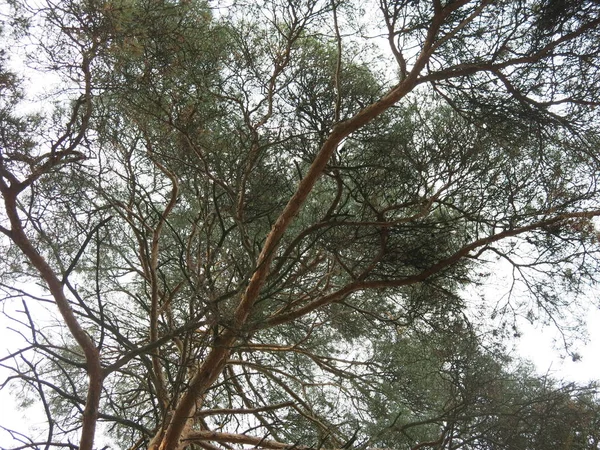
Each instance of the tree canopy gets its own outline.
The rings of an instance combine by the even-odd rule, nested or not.
[[[255,448],[276,449],[600,449],[600,405],[595,385],[576,385],[542,376],[504,351],[505,337],[518,333],[515,316],[565,327],[564,315],[590,303],[598,276],[600,196],[599,177],[600,5],[597,1],[545,0],[261,0],[256,2],[183,0],[75,0],[35,2],[12,0],[1,10],[4,43],[0,63],[0,231],[3,235],[0,284],[5,314],[24,345],[1,359],[8,376],[1,387],[19,386],[21,401],[37,405],[46,417],[46,429],[28,436],[10,430],[22,448],[94,449],[98,423],[117,448],[162,450]],[[34,97],[26,78],[33,72],[61,80],[58,86]],[[507,293],[500,301],[488,294],[501,265],[509,268]]]

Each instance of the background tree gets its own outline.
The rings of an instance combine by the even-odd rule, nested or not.
[[[6,248],[2,284],[7,303],[18,300],[23,307],[13,318],[27,344],[2,360],[11,373],[4,385],[19,382],[26,387],[22,395],[39,400],[49,422],[43,438],[19,436],[25,449],[56,446],[91,449],[99,420],[119,447],[160,449],[256,447],[269,448],[598,448],[598,407],[595,386],[573,386],[541,377],[511,361],[472,313],[473,308],[555,321],[587,294],[597,275],[598,238],[594,220],[598,214],[597,106],[600,10],[596,2],[379,1],[365,6],[360,3],[282,0],[220,6],[196,1],[117,0],[52,2],[38,8],[14,1],[10,21],[36,51],[30,63],[63,77],[65,89],[55,96],[54,111],[31,116],[18,112],[18,78],[2,65],[0,192],[5,203],[1,226]],[[493,257],[512,264],[514,281],[528,288],[527,302],[516,295],[497,305],[474,304],[466,288],[485,284]],[[363,37],[385,33],[386,52]],[[44,305],[59,316],[51,321],[39,312]],[[44,293],[23,284],[43,281]]]

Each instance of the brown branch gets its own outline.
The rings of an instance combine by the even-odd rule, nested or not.
[[[341,81],[342,59],[342,43],[340,31],[338,23],[336,0],[331,0],[331,4],[333,16],[333,21],[336,39],[336,48],[337,52],[336,59],[336,66],[334,78],[335,101],[334,112],[334,124],[340,121],[341,102]]]
[[[316,447],[288,443],[284,443],[269,439],[241,434],[229,433],[205,430],[207,431],[197,431],[193,432],[185,439],[186,443],[197,443],[199,446],[204,441],[245,445],[251,445],[255,448],[260,448],[276,450],[309,450]],[[346,447],[339,449],[328,449],[331,450],[341,450]],[[382,449],[372,448],[372,450],[384,450]]]
[[[400,81],[407,77],[407,68],[406,61],[404,57],[402,52],[398,46],[395,41],[396,34],[395,27],[396,17],[391,17],[387,8],[388,8],[387,2],[383,1],[380,1],[380,8],[383,14],[387,30],[388,30],[388,43],[391,50],[395,58],[400,70]]]
[[[25,233],[18,213],[17,200],[18,188],[12,189],[1,188],[1,192],[4,198],[5,210],[11,225],[10,237],[37,270],[46,283],[64,320],[70,332],[84,353],[89,381],[85,406],[82,418],[82,427],[80,445],[80,450],[92,450],[97,420],[101,392],[103,380],[103,376],[99,352],[94,343],[78,321],[70,304],[64,293],[62,280],[50,266],[43,256],[39,253]]]
[[[223,408],[207,410],[200,411],[197,415],[203,417],[211,415],[240,414],[254,414],[260,412],[272,411],[278,409],[289,407],[295,404],[291,402],[285,402],[281,403],[262,407],[250,408]]]
[[[254,401],[249,398],[248,393],[241,384],[236,373],[235,372],[232,365],[228,365],[226,369],[228,379],[232,384],[235,391],[242,400],[243,404],[246,405],[246,409],[251,410],[256,409]],[[258,411],[253,413],[254,416],[269,433],[277,440],[276,432],[268,421]],[[249,384],[250,389],[256,394],[256,400],[266,402],[256,391],[248,379],[248,372],[242,367],[242,374],[246,379]],[[295,404],[291,403],[291,408],[296,408]]]
[[[189,434],[185,441],[187,444],[205,441],[210,441],[224,443],[247,445],[252,445],[256,448],[260,448],[278,450],[292,449],[297,450],[307,450],[311,447],[284,443],[259,437],[250,436],[242,434],[227,433],[212,431],[196,431]]]
[[[436,42],[431,49],[434,51],[446,42],[455,36],[459,31],[465,27],[477,17],[483,10],[487,5],[491,3],[491,0],[484,0],[479,7],[476,8],[475,11],[462,21],[453,29]],[[461,2],[457,2],[456,4],[452,4],[453,9],[457,9],[467,3],[469,1],[465,1]]]
[[[158,330],[158,318],[162,310],[167,304],[159,305],[159,282],[157,273],[158,269],[159,247],[162,231],[168,216],[175,206],[178,198],[179,189],[179,185],[175,174],[159,162],[156,157],[148,136],[146,136],[148,156],[154,164],[164,175],[168,177],[172,185],[169,201],[164,211],[160,215],[158,222],[152,233],[150,260],[148,267],[151,296],[150,321],[150,330],[149,337],[151,344],[159,339]],[[159,346],[151,352],[152,365],[156,381],[156,390],[159,403],[163,411],[166,409],[169,402],[165,379],[159,352]]]
[[[352,293],[363,290],[391,288],[405,286],[421,282],[447,268],[455,264],[462,259],[469,256],[471,252],[477,249],[484,249],[488,245],[510,237],[514,237],[524,233],[559,223],[572,218],[590,218],[600,216],[600,210],[594,210],[581,212],[565,213],[549,219],[539,221],[529,225],[504,231],[475,241],[465,246],[450,256],[417,274],[398,279],[389,280],[355,281],[332,293],[324,296],[294,311],[272,316],[263,322],[257,329],[268,328],[290,322],[326,305],[340,301]]]
[[[574,39],[580,36],[587,31],[600,26],[600,17],[599,17],[576,30],[561,37],[549,43],[539,50],[532,54],[510,59],[500,63],[495,63],[491,60],[486,62],[468,63],[458,64],[445,69],[430,73],[417,79],[418,84],[429,82],[470,75],[478,72],[485,71],[494,72],[509,67],[533,63],[538,61],[547,56],[553,50],[563,43]]]

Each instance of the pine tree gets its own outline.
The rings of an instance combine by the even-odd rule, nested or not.
[[[20,383],[22,400],[38,403],[48,422],[43,439],[15,435],[25,449],[57,446],[92,450],[98,422],[118,448],[165,450],[251,446],[272,449],[298,448],[499,449],[598,448],[599,410],[595,385],[577,386],[543,377],[507,356],[503,346],[517,315],[562,326],[567,311],[587,303],[598,274],[598,137],[600,6],[594,1],[354,1],[268,0],[253,3],[150,0],[72,0],[39,6],[11,1],[4,35],[13,39],[0,68],[0,190],[4,207],[0,222],[5,254],[1,283],[8,315],[27,343],[2,361],[10,372],[4,386]],[[34,50],[28,64],[63,78],[61,90],[46,97],[39,112],[28,116],[19,106],[28,93],[6,62],[24,41]],[[513,286],[500,304],[473,298],[472,291],[495,281],[496,260],[511,265]]]

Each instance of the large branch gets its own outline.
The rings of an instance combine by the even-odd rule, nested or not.
[[[257,328],[269,328],[293,321],[329,304],[340,301],[355,292],[373,289],[395,288],[423,282],[428,278],[457,263],[462,259],[470,256],[472,251],[484,248],[490,244],[531,231],[558,224],[566,220],[576,218],[590,218],[600,216],[600,209],[590,211],[567,213],[533,223],[526,226],[510,229],[472,242],[448,257],[439,261],[430,267],[414,275],[396,279],[384,280],[357,280],[334,292],[317,299],[296,310],[285,313],[273,315],[262,323]]]
[[[189,434],[189,435],[185,440],[187,444],[209,441],[223,443],[245,445],[252,445],[256,448],[272,449],[277,450],[293,449],[296,450],[309,450],[311,447],[280,442],[263,438],[241,434],[227,433],[212,431],[196,431]]]
[[[579,28],[556,39],[548,43],[544,46],[531,54],[508,59],[501,62],[494,62],[493,59],[486,61],[461,63],[447,68],[431,72],[418,78],[419,84],[444,80],[459,77],[472,75],[479,72],[487,71],[494,73],[510,67],[520,66],[537,62],[550,55],[562,44],[573,40],[590,30],[600,26],[600,17],[597,17]]]
[[[262,437],[249,436],[244,434],[227,433],[223,432],[211,431],[197,431],[190,433],[188,437],[185,441],[189,444],[194,443],[199,444],[207,441],[230,444],[251,445],[258,449],[289,450],[308,450],[316,448],[311,446],[279,442]],[[341,450],[350,447],[350,442],[338,449],[330,449],[333,450]],[[380,449],[372,448],[372,450],[382,450]]]
[[[50,266],[43,256],[39,253],[25,233],[18,213],[17,196],[20,191],[18,188],[8,188],[2,187],[0,190],[4,199],[6,213],[11,224],[11,228],[9,236],[38,271],[46,283],[68,329],[84,353],[89,382],[85,406],[82,419],[82,430],[80,444],[80,450],[92,450],[103,380],[103,376],[99,352],[94,343],[78,321],[72,308],[64,293],[62,280]]]

